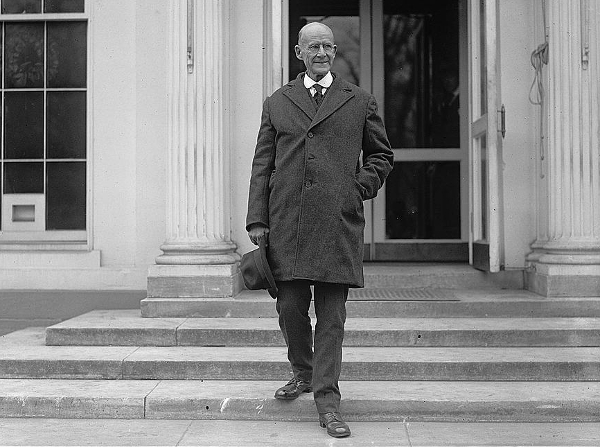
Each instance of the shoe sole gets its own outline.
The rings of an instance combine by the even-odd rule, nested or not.
[[[282,395],[278,395],[277,392],[274,397],[277,399],[282,400],[294,400],[298,398],[302,393],[308,393],[312,392],[312,388],[308,388],[304,390],[299,394],[295,396]]]

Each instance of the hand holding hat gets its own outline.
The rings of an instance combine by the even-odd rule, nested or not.
[[[248,289],[253,290],[267,289],[272,298],[277,298],[278,290],[270,268],[268,263],[267,256],[266,238],[262,237],[258,239],[259,244],[259,248],[247,253],[242,256],[240,267],[245,284]]]

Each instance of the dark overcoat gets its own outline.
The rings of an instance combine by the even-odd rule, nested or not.
[[[392,168],[393,156],[374,97],[366,91],[335,76],[318,109],[303,82],[303,73],[265,100],[252,168],[246,229],[256,222],[269,227],[269,262],[275,279],[279,281],[298,279],[346,284],[352,287],[363,287],[364,214],[363,201],[375,197]]]

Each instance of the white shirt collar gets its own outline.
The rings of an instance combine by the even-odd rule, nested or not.
[[[324,88],[329,88],[331,85],[334,79],[330,71],[321,79],[318,82],[309,77],[308,74],[305,74],[304,79],[304,86],[308,89],[312,88],[314,84],[319,84]]]

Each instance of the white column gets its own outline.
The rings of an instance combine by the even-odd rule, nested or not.
[[[236,245],[230,240],[230,177],[228,131],[228,56],[228,0],[170,0],[170,13],[168,60],[168,104],[167,237],[160,249],[164,252],[156,260],[157,265],[150,268],[148,286],[148,297],[181,297],[232,296],[238,289]]]
[[[545,112],[547,116],[544,175],[541,188],[546,191],[547,203],[539,209],[547,209],[547,215],[539,221],[546,223],[534,245],[534,253],[528,258],[531,262],[530,288],[547,295],[600,295],[600,166],[599,149],[600,93],[598,87],[600,80],[600,50],[599,45],[600,7],[595,0],[548,0],[546,4],[549,41],[549,54]]]

